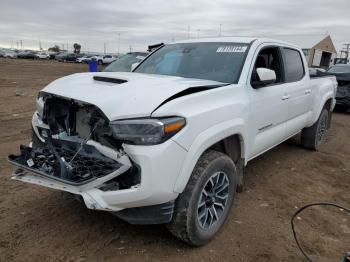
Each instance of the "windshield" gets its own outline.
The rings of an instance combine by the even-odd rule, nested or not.
[[[130,72],[132,64],[136,63],[140,63],[147,55],[147,53],[130,53],[120,57],[120,58],[113,62],[108,66],[106,67],[104,71],[107,72]]]
[[[327,72],[334,73],[350,73],[350,65],[338,65],[334,66],[330,68],[329,68]]]
[[[142,63],[134,72],[175,76],[190,78],[204,79],[228,83],[237,83],[247,50],[248,45],[239,43],[217,43],[209,43],[183,43],[167,45],[155,52]]]

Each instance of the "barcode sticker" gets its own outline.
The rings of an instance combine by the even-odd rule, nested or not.
[[[238,53],[245,52],[247,48],[246,46],[222,46],[218,47],[218,48],[216,52],[223,53]]]

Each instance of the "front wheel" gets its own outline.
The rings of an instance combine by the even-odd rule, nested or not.
[[[302,131],[301,138],[301,144],[306,148],[313,150],[319,150],[320,145],[325,141],[326,135],[329,125],[330,114],[328,110],[325,108],[321,111],[319,118],[315,124],[310,127],[306,128]]]
[[[172,221],[168,224],[168,228],[171,233],[178,238],[187,243],[194,246],[200,246],[205,244],[214,238],[214,237],[223,225],[227,218],[231,209],[237,186],[237,171],[234,163],[226,154],[211,150],[204,153],[198,161],[193,171],[185,190],[181,193],[176,201],[175,209]]]

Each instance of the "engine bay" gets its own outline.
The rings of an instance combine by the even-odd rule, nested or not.
[[[19,168],[69,184],[74,185],[81,185],[86,184],[94,180],[115,173],[117,177],[132,167],[131,161],[123,151],[121,146],[121,142],[113,138],[112,132],[108,120],[98,108],[92,105],[79,102],[47,94],[43,94],[41,98],[43,107],[38,109],[38,118],[42,121],[43,125],[34,128],[38,132],[33,131],[33,141],[31,146],[20,145],[20,155],[9,155],[8,160]],[[119,184],[114,182],[115,188],[119,188]],[[136,183],[139,181],[133,178],[132,181]]]

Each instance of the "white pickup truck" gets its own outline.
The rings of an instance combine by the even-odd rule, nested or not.
[[[95,55],[97,56],[93,56],[87,59],[87,61],[94,60],[95,60],[99,63],[97,64],[109,64],[118,59],[118,57],[111,55]]]
[[[306,61],[300,48],[290,44],[270,39],[227,37],[181,41],[165,45],[151,54],[136,67],[133,72],[106,72],[73,74],[54,81],[40,92],[37,101],[37,110],[32,117],[33,141],[29,146],[21,145],[21,155],[9,155],[9,161],[19,167],[11,177],[14,179],[80,195],[88,208],[109,211],[132,224],[151,224],[164,223],[175,236],[192,245],[203,245],[213,238],[227,218],[237,191],[241,191],[244,179],[243,168],[254,158],[291,137],[301,132],[301,144],[307,148],[317,150],[323,141],[330,125],[331,113],[334,107],[337,84],[335,77],[329,77],[310,79]]]

